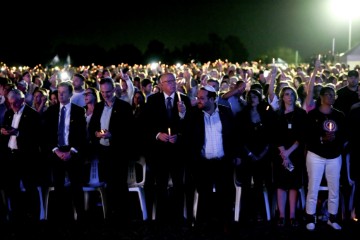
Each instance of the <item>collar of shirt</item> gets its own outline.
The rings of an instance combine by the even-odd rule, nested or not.
[[[171,94],[170,97],[173,99],[171,100],[173,100],[175,96],[175,92]],[[168,100],[166,99],[170,96],[168,95],[165,93],[164,94],[165,100]]]
[[[60,102],[60,111],[64,105],[65,107],[67,110],[70,109],[71,103],[70,101],[69,103],[65,105],[61,104]]]
[[[219,113],[219,109],[217,104],[214,111],[212,114],[207,113],[205,110],[202,110],[204,114],[208,116],[212,116],[216,113]]]
[[[105,107],[112,107],[115,101],[116,97],[117,96],[113,96],[112,100],[111,101],[112,105],[111,103],[111,106],[108,105],[106,100],[105,102],[104,100],[104,103]]]
[[[15,112],[15,114],[22,114],[23,110],[24,110],[25,104],[23,104],[21,108],[20,108],[18,112]]]

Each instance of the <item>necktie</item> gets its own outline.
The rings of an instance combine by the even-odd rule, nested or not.
[[[66,109],[64,105],[61,110],[60,117],[60,119],[58,127],[58,142],[59,146],[64,146],[65,144],[65,123]]]
[[[167,97],[167,103],[166,105],[168,118],[170,119],[172,114],[172,101],[171,103],[172,98],[171,97]]]

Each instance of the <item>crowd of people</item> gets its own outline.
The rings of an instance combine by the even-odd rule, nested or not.
[[[171,66],[159,63],[155,66],[146,65],[90,66],[55,68],[43,68],[40,64],[33,68],[9,68],[4,65],[0,79],[0,173],[0,188],[5,201],[1,202],[0,215],[2,221],[23,221],[39,219],[39,200],[38,187],[54,186],[54,220],[74,218],[68,212],[75,208],[78,222],[87,218],[82,187],[89,181],[88,170],[91,161],[99,161],[99,178],[106,183],[107,219],[112,222],[126,223],[129,218],[128,206],[132,204],[129,197],[127,175],[129,162],[145,157],[147,166],[145,189],[149,217],[153,205],[156,204],[156,220],[162,223],[190,224],[205,224],[215,218],[227,232],[234,215],[235,184],[240,184],[243,190],[241,202],[241,222],[264,220],[263,187],[275,198],[277,227],[298,227],[304,213],[306,230],[315,230],[319,208],[319,189],[325,178],[328,189],[327,202],[327,224],[336,230],[341,230],[341,221],[354,216],[348,209],[343,217],[338,215],[341,196],[350,199],[349,186],[359,182],[358,144],[360,111],[359,68],[351,69],[344,64],[322,63],[319,58],[312,64],[285,67],[256,62],[232,63],[220,60],[202,64],[193,62],[179,66]],[[298,209],[299,191],[304,188],[306,195],[305,209]],[[195,189],[199,195],[199,206],[195,220],[192,209]],[[359,191],[355,190],[355,212],[360,209]],[[71,184],[67,187],[64,181],[67,176]],[[184,220],[184,206],[188,211]],[[173,182],[169,191],[169,179]]]

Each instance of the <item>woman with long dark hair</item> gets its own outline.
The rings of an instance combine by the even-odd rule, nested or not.
[[[236,136],[238,136],[237,144],[241,150],[240,155],[242,160],[240,164],[237,168],[237,180],[241,181],[243,191],[242,210],[243,208],[242,215],[246,218],[254,219],[258,221],[264,218],[261,213],[265,212],[263,208],[262,198],[264,184],[270,189],[271,179],[270,136],[270,131],[274,115],[272,108],[265,102],[261,92],[255,89],[250,89],[246,97],[247,104],[245,108],[236,114],[236,127],[237,131]],[[253,190],[252,187],[252,181],[253,183]]]
[[[278,211],[279,213],[278,224],[279,228],[285,225],[287,200],[289,203],[289,225],[295,227],[299,225],[296,217],[296,206],[298,198],[298,191],[302,186],[303,182],[302,181],[303,171],[305,164],[304,131],[305,133],[307,115],[305,110],[302,109],[298,101],[298,96],[296,90],[292,87],[286,86],[281,89],[279,96],[279,108],[277,111],[277,119],[273,136],[275,136],[275,144],[278,150],[278,154],[275,154],[274,163],[274,183],[276,190]]]

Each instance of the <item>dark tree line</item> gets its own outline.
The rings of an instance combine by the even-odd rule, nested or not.
[[[217,34],[212,33],[208,35],[208,40],[204,42],[191,42],[181,47],[171,50],[160,40],[153,40],[149,42],[145,51],[141,52],[137,47],[132,44],[125,44],[119,45],[109,50],[105,50],[104,46],[94,45],[59,44],[54,45],[51,40],[38,41],[34,40],[29,43],[22,39],[13,40],[9,39],[0,45],[0,60],[10,66],[15,65],[26,65],[31,67],[41,63],[44,66],[49,65],[51,61],[56,55],[64,62],[69,55],[73,66],[88,65],[93,63],[106,66],[113,64],[123,63],[134,64],[145,64],[155,60],[170,64],[174,64],[177,62],[185,63],[194,60],[201,62],[213,61],[217,59],[227,59],[232,62],[239,62],[248,61],[249,54],[246,48],[237,36],[229,36],[224,39],[220,38]]]

